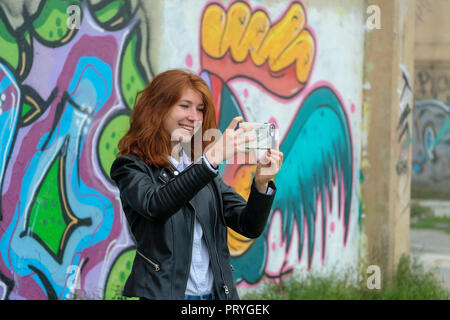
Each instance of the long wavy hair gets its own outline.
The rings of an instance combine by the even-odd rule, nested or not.
[[[163,127],[163,122],[171,107],[173,106],[180,100],[185,89],[189,88],[197,92],[201,95],[204,106],[204,111],[201,136],[207,129],[217,129],[215,110],[210,90],[207,84],[201,77],[188,71],[177,69],[172,69],[159,74],[141,91],[137,93],[134,107],[130,116],[130,126],[127,132],[118,143],[119,152],[117,156],[130,154],[134,154],[147,163],[159,168],[164,167],[170,167],[170,162],[167,156],[171,154],[171,145],[170,136]],[[213,141],[204,141],[202,139],[201,152]],[[191,143],[191,161],[196,156],[193,152],[194,148],[193,143]]]

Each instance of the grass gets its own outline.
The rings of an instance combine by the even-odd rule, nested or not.
[[[447,200],[447,202],[450,198],[450,191],[441,189],[432,189],[428,187],[423,187],[411,186],[411,198],[414,199],[422,199],[426,200],[430,199],[437,200]]]
[[[411,204],[410,208],[410,212],[411,220],[415,220],[420,219],[427,217],[432,217],[433,215],[433,211],[431,208],[423,206],[416,202],[412,201]]]
[[[440,230],[444,231],[449,234],[450,234],[450,217],[428,217],[420,219],[416,222],[411,222],[411,228],[422,229],[429,229]]]
[[[411,225],[410,223],[411,228],[420,229],[427,229],[440,230],[444,231],[450,235],[450,217],[445,216],[439,217],[433,215],[433,211],[429,208],[413,202],[411,205]]]
[[[327,276],[320,276],[308,275],[305,279],[301,280],[293,276],[277,283],[266,283],[263,289],[241,296],[241,300],[450,300],[450,291],[446,290],[439,282],[432,271],[425,271],[422,265],[418,262],[417,258],[412,259],[404,255],[400,260],[395,274],[390,284],[386,284],[383,280],[380,289],[368,289],[368,279],[365,273],[361,276],[359,281],[354,282],[355,277],[351,273],[347,274],[343,277],[333,273]],[[75,300],[87,300],[96,298],[83,295],[75,295],[70,299]],[[128,299],[120,295],[120,291],[111,299]]]
[[[403,256],[398,265],[397,271],[389,285],[383,283],[380,289],[368,289],[367,284],[367,276],[363,276],[356,284],[349,280],[352,278],[348,275],[343,278],[333,274],[326,276],[315,276],[311,275],[302,281],[292,277],[277,283],[268,283],[265,287],[263,291],[245,294],[242,299],[248,300],[419,300],[446,300],[450,299],[450,291],[444,289],[431,271],[426,272],[421,264],[415,259]]]

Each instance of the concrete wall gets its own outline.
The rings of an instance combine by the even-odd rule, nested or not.
[[[364,142],[362,146],[362,188],[363,210],[366,216],[363,224],[367,238],[367,264],[380,266],[383,284],[390,280],[402,254],[409,253],[409,230],[412,136],[412,118],[413,94],[414,54],[415,2],[398,0],[390,1],[382,1],[370,0],[367,5],[379,5],[382,19],[382,28],[367,33],[365,49],[363,124]]]
[[[274,123],[280,131],[281,149],[285,155],[284,165],[276,180],[278,191],[267,228],[261,237],[253,241],[229,231],[229,243],[236,281],[241,292],[296,273],[353,271],[365,256],[367,238],[362,227],[364,216],[372,206],[362,207],[363,160],[369,167],[371,159],[361,153],[372,137],[362,120],[363,107],[373,114],[375,106],[363,102],[363,83],[371,71],[365,66],[367,3],[360,1],[308,0],[302,1],[178,1],[68,1],[81,8],[79,28],[69,29],[66,20],[77,16],[67,14],[67,1],[25,1],[3,0],[0,11],[0,45],[9,48],[0,52],[1,132],[0,184],[1,196],[0,236],[0,299],[19,299],[116,298],[129,272],[136,251],[121,210],[118,191],[108,176],[109,169],[117,151],[116,144],[126,129],[135,94],[156,74],[169,68],[188,68],[199,74],[209,83],[215,99],[219,126],[222,130],[235,115],[243,115],[247,121],[265,121]],[[255,166],[221,166],[224,180],[246,198]],[[399,64],[394,77],[401,75]],[[267,36],[262,44],[261,32]]]
[[[415,103],[413,129],[413,157],[412,188],[417,195],[424,194],[435,194],[440,197],[450,198],[450,31],[450,22],[448,18],[450,11],[450,2],[443,0],[417,0],[416,20],[417,28],[415,39]]]

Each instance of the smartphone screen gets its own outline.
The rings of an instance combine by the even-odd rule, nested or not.
[[[242,123],[238,123],[237,129],[241,127],[249,127],[252,129],[244,133],[244,136],[254,136],[257,138],[252,141],[245,143],[245,148],[252,149],[270,149],[275,147],[275,129],[273,124],[267,123],[244,122]]]

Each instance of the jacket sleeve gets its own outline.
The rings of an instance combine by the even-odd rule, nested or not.
[[[253,179],[251,186],[251,192],[247,201],[229,186],[224,183],[222,179],[219,179],[224,211],[224,217],[228,227],[248,238],[258,238],[264,230],[270,213],[272,204],[276,193],[276,188],[274,183],[270,180],[269,185],[273,190],[272,194],[269,195],[260,193],[256,188]]]
[[[210,170],[204,161],[192,164],[177,176],[162,186],[156,183],[147,168],[144,162],[132,156],[120,156],[113,163],[110,172],[111,177],[119,188],[121,200],[124,207],[128,206],[140,214],[148,218],[160,221],[164,221],[185,205],[193,198],[195,194],[214,178],[217,174]]]

